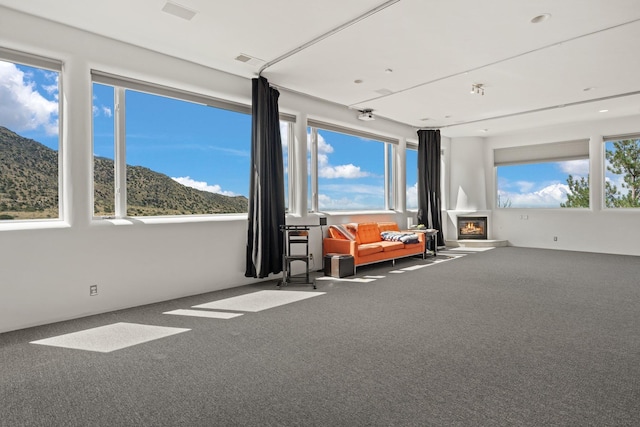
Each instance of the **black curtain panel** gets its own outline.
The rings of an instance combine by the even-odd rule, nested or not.
[[[278,104],[279,92],[270,86],[266,78],[259,77],[252,80],[252,131],[251,162],[247,244],[245,277],[263,278],[272,273],[282,272],[282,253],[283,245],[280,225],[285,224],[284,174]]]
[[[418,212],[417,219],[419,223],[431,228],[438,230],[437,239],[438,246],[445,245],[442,227],[441,202],[441,166],[441,139],[439,130],[418,130],[418,137],[419,141],[418,152]]]

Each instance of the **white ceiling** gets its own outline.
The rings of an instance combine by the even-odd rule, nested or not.
[[[276,86],[345,105],[355,109],[373,109],[375,117],[383,117],[418,128],[440,128],[445,136],[489,136],[527,129],[640,114],[640,0],[395,0],[179,0],[175,3],[197,12],[190,21],[162,12],[167,0],[120,0],[98,1],[76,0],[0,0],[1,5],[224,71],[250,78],[266,65],[262,75]],[[486,95],[469,94],[472,83],[483,83]],[[530,19],[545,13],[552,14],[548,20],[534,25]],[[234,59],[242,53],[256,59],[243,63]]]

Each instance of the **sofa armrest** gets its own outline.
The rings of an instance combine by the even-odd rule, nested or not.
[[[357,245],[355,241],[351,240],[328,238],[323,238],[323,256],[329,253],[333,253],[350,254],[356,257],[357,253]]]

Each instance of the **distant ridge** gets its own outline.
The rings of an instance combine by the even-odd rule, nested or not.
[[[0,219],[58,218],[58,152],[49,148],[38,142],[21,136],[0,125]],[[242,213],[248,211],[248,199],[243,196],[232,197],[200,190],[185,186],[175,181],[166,175],[141,166],[127,166],[127,190],[128,216],[144,216],[200,214]],[[95,216],[114,215],[114,167],[113,160],[100,157],[94,157]]]

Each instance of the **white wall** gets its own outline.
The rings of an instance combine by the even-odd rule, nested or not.
[[[602,188],[604,163],[603,136],[640,132],[640,115],[621,119],[595,121],[588,123],[559,126],[514,134],[484,138],[473,141],[468,138],[453,138],[451,144],[451,164],[450,209],[455,211],[482,207],[482,199],[486,200],[486,207],[491,213],[489,229],[493,239],[507,240],[510,245],[517,246],[621,254],[640,255],[640,210],[602,209]],[[566,141],[589,138],[590,144],[591,209],[495,209],[495,171],[493,165],[493,150],[497,148]],[[461,191],[468,195],[476,191],[480,193],[466,199],[460,196]],[[477,165],[478,158],[484,159],[484,169]],[[483,176],[477,176],[481,168]]]
[[[482,138],[474,137],[468,137],[466,138],[455,138],[451,144],[450,148],[451,166],[451,173],[449,187],[449,203],[448,210],[465,211],[486,210],[485,162],[483,161],[484,149],[484,143]]]
[[[33,326],[252,283],[257,280],[244,277],[247,215],[197,218],[93,221],[91,202],[91,91],[90,70],[94,69],[248,104],[252,94],[250,80],[220,72],[26,15],[0,7],[3,24],[0,28],[0,44],[4,47],[63,61],[63,88],[64,110],[61,150],[63,157],[63,206],[69,207],[61,221],[0,225],[0,333]],[[283,91],[280,100],[281,111],[307,114],[312,117],[360,128],[364,127],[347,108]],[[415,129],[382,120],[366,124],[367,131],[400,137],[415,137]],[[318,239],[312,250],[318,263],[321,257],[321,246]],[[89,297],[89,285],[98,285],[98,296]],[[291,222],[307,222],[317,223],[317,219],[291,218]]]

